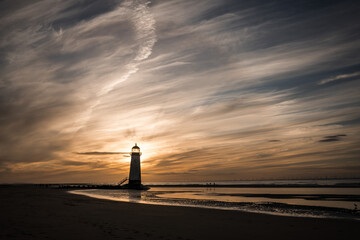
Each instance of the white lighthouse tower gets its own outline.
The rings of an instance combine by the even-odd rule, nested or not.
[[[141,185],[141,175],[140,160],[140,156],[141,154],[140,149],[135,142],[135,146],[132,148],[131,157],[130,169],[129,178],[129,184],[128,182],[129,187],[140,187]]]

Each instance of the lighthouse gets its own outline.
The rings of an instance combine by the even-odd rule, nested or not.
[[[140,156],[141,154],[140,149],[137,145],[136,142],[134,147],[132,147],[131,156],[130,170],[129,177],[129,181],[128,185],[132,187],[140,187],[141,185],[141,175],[140,160]]]

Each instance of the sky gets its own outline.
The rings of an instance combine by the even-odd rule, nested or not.
[[[360,177],[360,4],[356,1],[338,0],[316,1],[216,0],[123,0],[42,0],[36,1],[2,0],[0,4],[0,183],[60,183],[70,182],[115,183],[128,175],[130,162],[128,153],[135,142],[141,147],[142,180],[146,182],[169,181],[197,181]]]

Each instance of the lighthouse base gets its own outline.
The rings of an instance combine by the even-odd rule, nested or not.
[[[140,183],[141,184],[136,184],[132,183],[128,182],[130,183],[121,186],[121,188],[126,189],[133,189],[142,190],[146,190],[150,189],[150,187],[143,185]]]
[[[138,185],[142,185],[140,180],[129,180],[128,183],[128,185],[135,185],[133,186]]]

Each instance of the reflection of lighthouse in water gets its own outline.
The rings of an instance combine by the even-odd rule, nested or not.
[[[129,178],[129,185],[132,186],[141,186],[141,175],[140,160],[140,156],[141,154],[140,149],[135,142],[135,146],[132,148],[131,157],[130,169]]]

